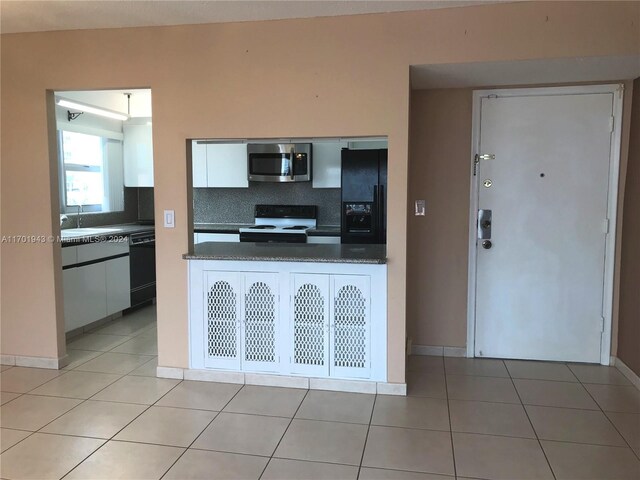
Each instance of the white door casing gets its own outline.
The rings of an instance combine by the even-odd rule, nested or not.
[[[599,86],[498,90],[474,92],[474,154],[496,156],[478,161],[472,181],[470,232],[468,356],[609,363],[615,222],[619,153],[621,94],[617,85]],[[492,248],[484,249],[477,237],[477,210],[492,209],[491,236]]]

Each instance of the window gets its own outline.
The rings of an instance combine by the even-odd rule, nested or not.
[[[101,210],[104,194],[103,167],[103,139],[98,136],[66,131],[61,131],[61,142],[65,188],[65,207],[81,205],[88,210]]]
[[[83,211],[104,212],[123,209],[122,200],[122,142],[96,135],[63,130],[59,130],[59,142],[61,165],[61,212],[75,213],[80,205]]]

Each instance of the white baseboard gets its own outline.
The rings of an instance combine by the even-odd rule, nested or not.
[[[406,383],[400,384],[388,383],[384,383],[380,382],[376,384],[377,388],[377,394],[382,395],[407,396],[407,387]]]
[[[309,378],[309,388],[313,390],[324,390],[355,393],[376,394],[376,383],[374,382],[351,380],[334,379],[326,378]]]
[[[184,377],[184,371],[182,368],[158,366],[156,370],[156,376],[160,378],[165,378],[182,380]]]
[[[309,389],[309,379],[305,377],[301,377],[278,375],[259,374],[249,373],[244,373],[244,383],[248,385],[269,386],[291,388]]]
[[[263,374],[216,370],[208,370],[186,369],[158,366],[157,371],[157,376],[163,378],[182,379],[186,380],[216,382],[291,388],[297,388],[371,394],[392,395],[406,396],[407,385],[403,384],[357,380],[302,377],[272,374]]]
[[[613,357],[613,365],[633,384],[640,391],[640,377],[632,370],[620,359],[616,357]]]
[[[457,357],[466,357],[466,347],[435,346],[419,345],[413,343],[411,350],[411,355],[429,355],[434,356]]]
[[[5,365],[18,366],[34,368],[53,369],[57,370],[62,368],[68,364],[69,360],[66,354],[62,357],[58,358],[29,356],[9,355],[0,355],[0,364]]]

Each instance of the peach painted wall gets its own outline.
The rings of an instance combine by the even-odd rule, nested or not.
[[[188,169],[185,158],[185,137],[278,137],[387,135],[389,139],[389,297],[389,382],[403,382],[406,303],[406,228],[409,103],[409,65],[418,64],[468,62],[639,53],[640,3],[529,2],[407,13],[228,24],[95,30],[1,35],[1,164],[2,235],[58,233],[56,183],[50,167],[46,95],[47,90],[150,87],[153,91],[156,217],[165,209],[176,210],[176,228],[157,230],[159,364],[186,368],[188,361],[187,300],[187,267],[181,256],[189,247]],[[5,354],[53,357],[63,354],[62,331],[56,326],[61,314],[60,247],[54,244],[3,244],[2,249],[1,353]]]
[[[465,347],[466,343],[467,311],[469,192],[470,184],[469,173],[472,124],[472,89],[438,89],[413,91],[411,99],[409,183],[409,198],[411,203],[417,199],[425,199],[427,208],[425,217],[413,215],[413,209],[409,210],[407,250],[409,260],[407,266],[407,316],[408,330],[414,344],[420,345]]]
[[[638,293],[640,289],[640,143],[640,77],[634,81],[634,95],[631,113],[630,138],[628,162],[626,175],[625,204],[622,235],[621,266],[621,276],[618,349],[617,356],[638,375],[640,375],[640,297]]]

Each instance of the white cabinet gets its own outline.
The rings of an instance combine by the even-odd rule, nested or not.
[[[328,264],[300,264],[285,262],[207,261],[190,261],[190,367],[197,369],[215,369],[242,372],[257,372],[318,378],[351,379],[386,382],[386,267],[382,265]]]
[[[128,243],[118,242],[101,242],[63,248],[63,289],[65,324],[65,331],[70,331],[84,326],[130,307],[130,294],[129,251]]]
[[[153,150],[151,118],[136,118],[130,120],[123,124],[123,144],[124,166],[124,185],[128,187],[153,187]]]
[[[293,281],[294,287],[292,321],[292,372],[313,376],[330,376],[352,378],[368,378],[370,374],[370,278],[366,276],[307,274],[295,274]]]
[[[339,142],[314,142],[312,151],[313,171],[313,175],[312,184],[313,188],[341,188],[341,152],[342,148],[347,148],[349,142],[345,141]]]
[[[241,305],[241,366],[243,370],[265,372],[278,372],[280,368],[279,327],[279,300],[278,275],[274,273],[244,273],[243,278],[243,293]]]
[[[341,244],[341,236],[308,236],[307,243],[314,244]]]
[[[241,293],[240,274],[233,272],[207,272],[205,282],[205,326],[206,330],[205,341],[205,367],[240,370],[240,334],[239,330]]]
[[[329,284],[330,275],[314,274],[296,274],[292,276],[293,290],[293,303],[291,311],[290,327],[291,349],[291,372],[304,375],[325,377],[329,375],[329,307],[330,303]]]
[[[248,187],[247,158],[247,144],[242,143],[240,144],[206,144],[207,166],[207,186],[212,187],[223,187],[228,188],[233,187],[240,188],[244,188]]]
[[[106,314],[111,315],[131,307],[130,282],[130,267],[129,256],[124,256],[104,262],[106,273]]]
[[[247,158],[247,143],[204,143],[194,140],[192,144],[192,165],[193,187],[244,188],[248,187]]]
[[[195,188],[207,187],[207,152],[206,145],[199,143],[196,141],[192,141],[192,164],[193,186]]]
[[[338,275],[331,275],[331,313],[330,336],[330,374],[337,377],[366,378],[370,377],[371,360],[370,353],[371,345],[370,336],[371,328],[370,305],[370,278],[366,276]]]
[[[194,233],[194,244],[202,243],[207,242],[240,242],[239,233]]]
[[[278,345],[279,311],[277,274],[264,273],[206,272],[206,307],[205,366],[213,368],[269,372],[278,371],[280,358]]]
[[[76,325],[71,325],[67,326],[67,330],[83,326],[107,316],[106,301],[106,278],[104,261],[76,268],[77,272],[80,291],[76,292],[78,296]]]

